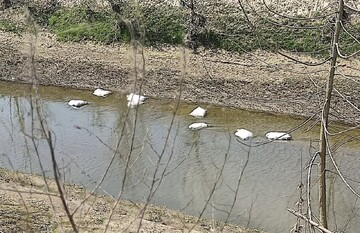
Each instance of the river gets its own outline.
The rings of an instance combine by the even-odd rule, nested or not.
[[[296,218],[286,211],[287,207],[297,209],[295,204],[299,198],[299,191],[297,187],[301,181],[306,187],[306,166],[317,145],[319,127],[311,125],[312,121],[291,133],[294,140],[268,142],[264,136],[266,132],[274,130],[290,130],[306,120],[282,115],[276,115],[202,104],[209,111],[205,119],[195,119],[187,114],[198,105],[185,103],[180,104],[173,119],[177,104],[175,100],[161,100],[149,99],[142,105],[128,111],[126,97],[119,93],[115,93],[106,98],[93,96],[91,91],[78,90],[55,87],[40,87],[38,93],[33,92],[29,85],[0,82],[0,106],[1,116],[0,123],[1,149],[0,166],[30,173],[41,173],[41,165],[46,175],[52,177],[52,169],[50,153],[42,132],[35,109],[30,107],[38,95],[41,114],[45,120],[45,128],[51,131],[56,157],[63,179],[67,182],[76,183],[92,190],[101,179],[109,166],[108,172],[97,191],[116,197],[122,189],[122,197],[137,202],[146,201],[150,193],[154,192],[150,202],[196,215],[202,212],[207,202],[203,217],[225,220],[231,208],[230,222],[254,228],[261,228],[268,232],[288,232],[296,222]],[[336,226],[340,229],[346,226],[346,232],[356,232],[360,227],[359,204],[357,199],[341,181],[338,176],[329,173],[328,180],[330,219],[336,218]],[[341,146],[334,154],[335,159],[346,177],[356,179],[360,178],[360,143],[355,141]],[[251,141],[238,142],[233,134],[237,128],[244,128],[253,132],[255,136]],[[69,99],[85,99],[91,103],[80,109],[75,109],[67,105]],[[190,123],[204,121],[213,126],[199,131],[191,131],[187,127]],[[352,130],[345,136],[332,138],[332,142],[344,141],[347,136],[359,137],[360,130]],[[314,209],[316,215],[316,177],[314,177],[312,189]],[[341,125],[331,124],[331,131],[346,129]],[[349,180],[350,184],[359,192],[359,183]],[[118,153],[113,153],[120,139]],[[335,169],[329,162],[329,170]],[[335,229],[334,220],[331,229]],[[316,167],[312,173],[317,174]]]

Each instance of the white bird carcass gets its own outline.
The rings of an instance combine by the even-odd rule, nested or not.
[[[147,97],[140,95],[132,93],[128,95],[127,94],[128,106],[128,107],[132,107],[134,106],[143,104],[144,102],[147,98]]]
[[[204,128],[209,127],[209,124],[201,122],[199,123],[193,123],[188,126],[189,129],[194,130],[199,130]]]
[[[129,101],[127,105],[129,107],[135,107],[135,106],[143,104],[143,102],[139,101],[141,102]]]
[[[291,140],[292,138],[293,137],[289,134],[285,132],[269,132],[264,136],[270,140]]]
[[[236,136],[243,140],[247,140],[253,137],[253,133],[245,129],[237,129],[236,133],[235,131],[235,136]]]
[[[204,117],[206,114],[207,110],[200,107],[198,107],[192,111],[189,115],[196,117]]]
[[[131,92],[128,96],[127,94],[127,100],[129,101],[140,102],[138,101],[144,102],[147,98],[147,97],[140,95],[132,93]]]
[[[101,88],[97,88],[93,93],[93,95],[101,97],[106,97],[112,93],[111,91],[102,89]]]
[[[68,106],[69,105],[75,108],[79,108],[85,105],[90,104],[86,101],[82,100],[71,100],[68,102]]]

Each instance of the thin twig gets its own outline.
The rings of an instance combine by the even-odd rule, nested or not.
[[[328,135],[329,134],[325,133],[325,137],[326,143],[328,154],[338,174],[343,182],[348,188],[356,197],[360,198],[360,194],[350,185],[342,174],[342,173],[339,168],[333,157],[329,142]]]
[[[312,157],[309,164],[308,168],[307,181],[307,212],[309,220],[312,221],[312,213],[311,196],[311,177],[312,167],[316,158],[319,153],[317,151]],[[315,230],[313,229],[312,229],[313,231]]]
[[[318,66],[322,65],[331,60],[331,57],[329,57],[323,61],[322,61],[318,63],[311,63],[303,62],[298,59],[294,58],[279,51],[277,53],[291,60],[307,66]]]
[[[251,147],[248,147],[247,155],[245,163],[241,170],[239,174],[238,180],[235,192],[234,193],[234,197],[232,202],[231,205],[230,209],[224,222],[225,223],[222,228],[221,231],[222,231],[225,225],[229,220],[229,218],[235,206],[238,196],[239,191],[240,189],[241,181],[242,181],[245,170],[246,169],[250,159],[251,149]],[[251,141],[250,139],[250,143],[251,145]]]

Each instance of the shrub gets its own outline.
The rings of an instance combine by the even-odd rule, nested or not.
[[[55,32],[60,40],[67,41],[75,41],[90,40],[108,43],[119,41],[123,41],[127,42],[130,40],[129,31],[120,31],[118,25],[117,21],[114,15],[106,13],[95,12],[88,8],[80,7],[74,7],[76,8],[66,9],[64,8],[57,11],[49,18],[48,24],[51,29]]]

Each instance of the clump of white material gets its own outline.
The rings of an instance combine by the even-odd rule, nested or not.
[[[198,107],[192,111],[189,115],[196,117],[204,117],[206,115],[207,111],[207,110],[200,107]]]
[[[200,123],[193,123],[188,126],[189,129],[194,130],[199,130],[204,128],[209,127],[209,124],[202,122],[198,122]]]
[[[112,93],[111,91],[102,89],[101,88],[97,88],[93,93],[93,95],[101,97],[106,97]]]
[[[270,140],[291,140],[292,138],[293,137],[289,134],[285,132],[267,132],[265,136]]]
[[[85,105],[90,104],[86,101],[82,100],[71,100],[68,102],[68,106],[69,105],[75,108],[79,108]]]
[[[128,96],[127,94],[128,106],[128,107],[132,107],[143,104],[144,102],[147,98],[147,97],[140,95],[132,93],[131,92]]]
[[[247,140],[253,137],[253,133],[245,129],[237,129],[236,133],[235,131],[235,136],[236,136],[243,140]]]

